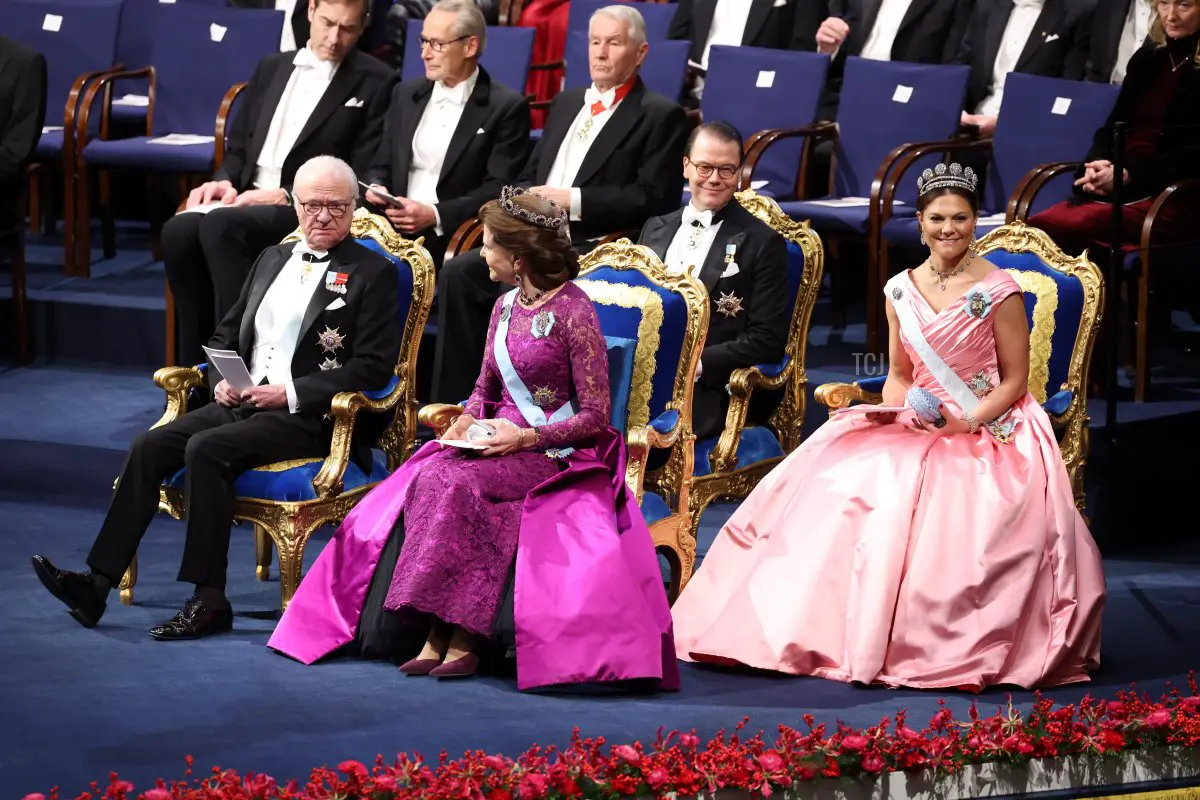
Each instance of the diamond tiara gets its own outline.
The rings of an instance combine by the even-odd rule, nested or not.
[[[963,167],[957,163],[949,164],[939,163],[932,169],[928,168],[923,171],[917,182],[920,196],[937,189],[948,188],[956,188],[975,193],[977,188],[978,177],[971,167]]]
[[[499,204],[505,212],[517,219],[548,230],[557,231],[567,224],[569,216],[567,212],[549,199],[530,192],[534,196],[538,197],[550,205],[553,210],[553,214],[549,215],[538,214],[521,206],[514,202],[514,198],[528,193],[524,188],[505,186],[502,190]]]

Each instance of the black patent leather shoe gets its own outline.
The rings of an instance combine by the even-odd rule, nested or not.
[[[166,641],[199,639],[212,635],[231,631],[233,626],[233,613],[231,608],[214,608],[205,604],[202,600],[192,596],[185,604],[182,610],[173,618],[167,622],[150,629],[149,633],[152,638]]]
[[[94,627],[104,614],[106,607],[106,598],[101,596],[95,587],[90,572],[78,572],[57,569],[47,558],[36,554],[32,559],[34,569],[41,582],[52,595],[68,607],[70,615],[80,624],[88,628]]]

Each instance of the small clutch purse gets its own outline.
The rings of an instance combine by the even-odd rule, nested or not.
[[[941,411],[941,401],[934,395],[926,390],[914,385],[908,391],[906,395],[906,402],[921,419],[939,428],[947,423]]]
[[[496,429],[478,422],[474,422],[468,428],[466,434],[466,439],[470,442],[476,442],[485,441],[496,436]]]

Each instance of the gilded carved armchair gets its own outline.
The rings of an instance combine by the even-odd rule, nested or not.
[[[300,581],[305,547],[313,531],[325,524],[338,524],[364,494],[385,478],[415,450],[417,404],[414,378],[419,344],[433,298],[435,284],[433,263],[421,240],[403,240],[384,219],[360,208],[355,211],[351,234],[361,245],[377,251],[394,261],[400,276],[397,324],[402,328],[401,351],[390,384],[377,390],[337,394],[328,415],[335,421],[330,452],[325,459],[303,459],[267,465],[244,473],[236,482],[235,519],[254,524],[258,579],[268,579],[272,545],[278,550],[282,608],[286,608]],[[153,427],[164,425],[185,414],[189,392],[205,383],[206,364],[195,367],[166,367],[157,371],[153,379],[167,394],[167,409]],[[356,418],[359,413],[388,414],[394,417],[379,441],[370,475],[350,459],[350,444]],[[164,483],[160,493],[160,510],[180,520],[185,514],[183,471]],[[137,574],[136,557],[121,583],[121,602],[131,605]],[[284,242],[299,240],[298,231],[285,238]]]
[[[1105,287],[1101,270],[1084,255],[1073,258],[1063,253],[1044,232],[1018,221],[995,229],[977,241],[977,252],[1007,271],[1024,290],[1025,308],[1031,327],[1028,389],[1047,412],[1055,428],[1078,508],[1084,509],[1084,471],[1089,443],[1087,404],[1088,372],[1103,307]],[[815,398],[832,411],[857,402],[880,404],[885,375],[848,383],[825,384],[817,388]]]
[[[698,441],[695,446],[695,465],[689,492],[689,509],[692,516],[692,540],[696,539],[702,514],[710,503],[721,498],[738,499],[746,497],[761,479],[800,444],[806,408],[807,377],[805,366],[809,325],[822,280],[824,255],[821,239],[807,224],[792,221],[772,199],[749,190],[737,193],[736,201],[788,241],[788,286],[793,308],[784,358],[778,362],[735,370],[729,382],[730,403],[723,432],[717,437]],[[753,392],[780,392],[779,401],[766,426],[745,426]]]
[[[627,448],[626,484],[637,496],[657,550],[668,558],[671,568],[670,593],[672,599],[689,579],[694,565],[695,545],[688,507],[688,478],[692,470],[694,436],[691,431],[691,410],[695,371],[708,327],[709,304],[702,284],[687,275],[669,275],[652,250],[624,240],[600,245],[581,259],[581,272],[576,282],[594,302],[607,344],[613,412],[612,426],[624,434]],[[434,404],[421,409],[418,419],[441,435],[463,410],[457,405]],[[656,468],[655,491],[643,491],[648,468]]]

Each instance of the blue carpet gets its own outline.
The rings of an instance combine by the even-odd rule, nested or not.
[[[145,374],[25,368],[0,373],[0,606],[8,611],[0,632],[0,771],[14,797],[58,785],[71,796],[114,769],[143,789],[155,777],[182,777],[184,755],[192,754],[200,771],[216,764],[235,769],[265,771],[279,778],[304,777],[313,766],[413,749],[431,757],[478,748],[517,754],[534,742],[565,744],[574,725],[613,741],[653,738],[659,727],[697,730],[706,737],[748,715],[754,730],[799,722],[802,713],[864,726],[906,707],[920,723],[936,712],[937,693],[857,688],[820,680],[729,673],[684,665],[682,692],[658,696],[534,695],[518,693],[512,680],[490,676],[456,684],[402,677],[390,665],[343,660],[306,668],[266,649],[278,606],[278,584],[255,582],[250,532],[234,531],[229,592],[238,616],[233,634],[191,643],[158,643],[147,638],[146,629],[176,612],[188,589],[174,580],[182,550],[182,524],[162,517],[154,523],[143,544],[136,606],[112,605],[98,628],[83,630],[42,590],[29,565],[30,554],[42,552],[66,567],[82,566],[129,439],[157,418],[162,399]],[[1091,684],[1048,692],[1065,703],[1089,693],[1106,695],[1132,682],[1155,694],[1199,663],[1200,545],[1184,543],[1107,559],[1110,601],[1105,619],[1103,665]],[[1184,506],[1159,508],[1155,526],[1190,525]],[[708,543],[731,508],[724,505],[706,516],[701,540]],[[982,696],[985,706],[1004,703],[1008,692],[996,689]],[[964,715],[971,698],[951,695],[951,709]],[[309,549],[309,564],[330,535],[326,529]],[[1014,692],[1015,699],[1027,706],[1030,693]]]

